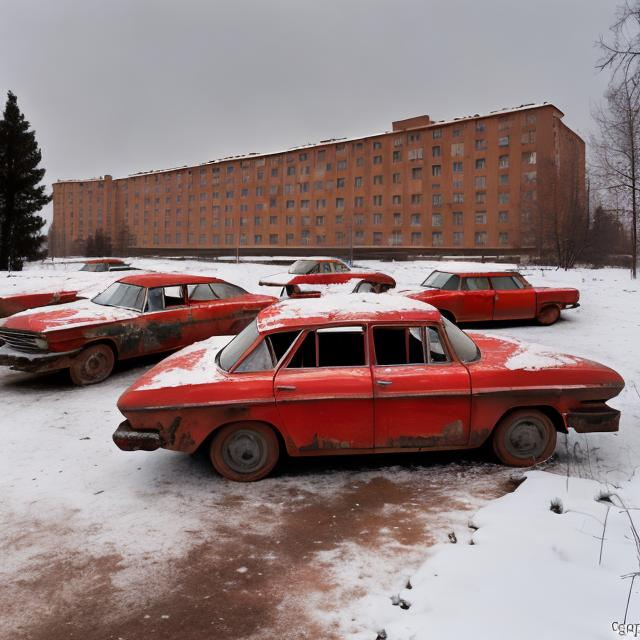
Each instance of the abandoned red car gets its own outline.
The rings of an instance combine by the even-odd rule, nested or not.
[[[153,353],[175,350],[213,335],[231,335],[243,329],[262,309],[276,301],[273,297],[251,294],[237,286],[215,278],[180,274],[148,273],[121,278],[91,300],[82,300],[49,308],[29,310],[7,318],[0,327],[0,338],[7,343],[0,348],[0,364],[22,371],[41,373],[68,368],[73,382],[79,385],[97,383],[108,377],[113,369],[115,361]]]
[[[123,450],[164,448],[191,453],[204,446],[216,470],[229,479],[244,481],[259,480],[272,470],[281,451],[294,456],[477,448],[490,438],[498,458],[507,465],[526,466],[546,460],[554,453],[557,432],[617,431],[620,413],[605,403],[620,392],[625,382],[616,372],[600,364],[510,340],[480,335],[468,336],[429,305],[400,296],[364,294],[283,301],[264,310],[229,344],[216,338],[192,346],[168,358],[138,379],[120,398],[117,406],[127,419],[114,431],[114,442]]]
[[[80,271],[99,272],[121,271],[130,270],[137,270],[137,267],[132,267],[129,263],[125,263],[123,260],[114,258],[100,258],[96,259],[91,259],[86,261]]]
[[[426,302],[436,307],[445,317],[454,322],[492,321],[507,320],[536,319],[540,324],[547,325],[553,324],[559,319],[561,310],[579,307],[579,290],[572,288],[533,287],[520,273],[513,271],[477,272],[456,272],[435,270],[422,283],[423,290],[402,292],[409,297]]]
[[[281,297],[288,298],[318,297],[323,294],[336,292],[335,287],[344,288],[350,292],[366,292],[381,293],[393,288],[396,284],[393,278],[383,273],[365,269],[353,270],[343,261],[333,258],[311,258],[296,260],[290,267],[288,271],[263,278],[258,283],[264,286],[276,286],[281,288]]]

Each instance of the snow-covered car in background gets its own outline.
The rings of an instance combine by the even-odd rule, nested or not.
[[[420,290],[400,292],[409,297],[431,304],[440,310],[450,321],[457,322],[490,321],[536,319],[540,324],[547,325],[553,324],[559,319],[561,310],[579,307],[579,291],[574,288],[533,287],[521,274],[515,271],[497,271],[485,272],[445,271],[434,270],[422,283]]]
[[[30,309],[71,302],[88,297],[82,290],[74,289],[72,290],[49,291],[41,292],[17,293],[0,296],[0,319]],[[107,272],[111,273],[138,269],[119,259],[112,258],[88,259],[78,271],[87,272]],[[93,287],[88,291],[93,291]]]
[[[0,348],[0,364],[22,371],[41,373],[68,368],[73,382],[82,385],[100,382],[111,374],[115,361],[155,353],[175,350],[213,335],[233,335],[243,329],[262,309],[276,301],[273,297],[248,293],[244,289],[216,278],[181,274],[146,273],[122,278],[90,300],[81,300],[48,308],[30,310],[8,317],[0,326],[0,337],[6,344]]]
[[[615,371],[597,363],[496,337],[465,334],[430,305],[408,298],[387,294],[348,294],[305,300],[286,300],[266,308],[231,342],[214,338],[176,353],[143,375],[119,399],[118,406],[126,419],[113,434],[116,445],[124,450],[163,448],[192,453],[205,446],[215,469],[227,478],[242,481],[258,480],[271,472],[281,452],[302,456],[477,448],[490,438],[501,462],[524,467],[546,460],[554,453],[557,432],[617,431],[620,413],[605,403],[620,392],[625,382]]]
[[[138,269],[120,259],[112,258],[99,258],[97,259],[91,259],[86,261],[80,271],[97,272],[123,271],[130,270],[136,270]]]
[[[396,286],[396,282],[392,277],[386,274],[372,270],[362,269],[353,270],[344,262],[335,258],[310,258],[294,261],[287,272],[276,274],[262,278],[258,283],[263,286],[273,286],[281,288],[280,296],[284,298],[311,298],[330,293],[336,293],[340,291],[382,293]]]

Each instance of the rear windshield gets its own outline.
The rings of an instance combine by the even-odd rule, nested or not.
[[[468,363],[478,360],[480,357],[480,350],[470,337],[449,320],[443,317],[442,320],[450,342],[453,347],[461,362]]]
[[[422,286],[445,290],[457,290],[459,285],[459,277],[456,275],[444,272],[434,271],[422,282]]]

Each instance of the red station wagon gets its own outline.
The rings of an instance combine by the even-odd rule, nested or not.
[[[308,297],[317,297],[332,290],[336,286],[343,286],[348,288],[350,292],[367,292],[382,293],[396,286],[396,282],[392,277],[383,273],[365,269],[353,270],[343,261],[333,258],[308,258],[295,261],[286,273],[281,273],[265,277],[258,281],[260,285],[281,287],[281,297],[295,298]]]
[[[559,319],[561,310],[579,307],[579,290],[572,288],[533,287],[520,273],[513,271],[475,272],[446,272],[435,270],[420,285],[425,288],[421,291],[404,292],[407,296],[431,304],[437,308],[451,321],[460,322],[535,319],[542,325],[551,325]]]
[[[277,300],[269,296],[251,294],[239,287],[216,278],[179,274],[147,273],[121,278],[91,300],[80,300],[66,304],[26,311],[7,318],[0,327],[0,338],[7,343],[0,348],[0,364],[22,371],[41,373],[68,368],[73,382],[82,385],[100,382],[111,374],[115,361],[153,353],[175,350],[213,335],[230,335],[239,332],[264,308]]]
[[[126,418],[113,435],[116,445],[124,450],[163,448],[190,453],[205,446],[216,470],[225,477],[241,481],[259,480],[272,470],[282,450],[293,456],[304,456],[477,448],[490,438],[499,460],[509,465],[528,466],[548,459],[555,450],[557,432],[617,431],[620,413],[605,403],[620,392],[625,382],[615,371],[597,363],[513,341],[480,335],[468,336],[427,303],[387,294],[353,294],[305,300],[287,300],[267,308],[227,345],[217,337],[195,345],[167,359],[143,375],[121,396],[117,405]]]

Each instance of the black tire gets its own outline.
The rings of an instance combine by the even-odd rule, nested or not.
[[[107,344],[97,344],[86,347],[79,355],[75,357],[70,367],[70,376],[73,383],[79,386],[84,386],[98,383],[106,379],[112,373],[115,362],[115,356],[113,351]]]
[[[273,429],[262,423],[250,422],[232,424],[221,428],[215,435],[211,443],[209,453],[212,465],[219,474],[228,479],[241,482],[250,482],[259,480],[267,476],[272,470],[278,461],[280,449],[278,439]]]
[[[557,438],[557,433],[554,425],[550,418],[539,410],[531,409],[522,409],[510,413],[501,420],[493,431],[493,449],[500,461],[509,466],[524,467],[532,466],[549,459],[555,450]]]

